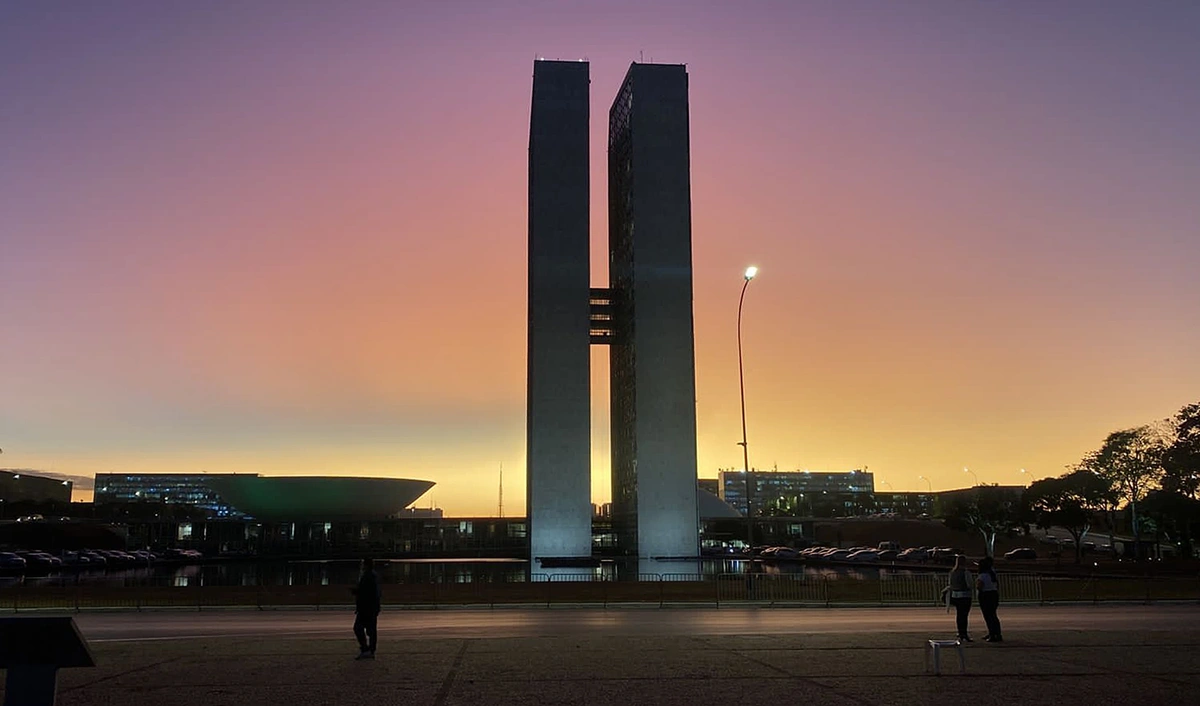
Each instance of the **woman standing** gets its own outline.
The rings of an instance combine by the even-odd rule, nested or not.
[[[972,581],[970,573],[967,569],[967,558],[963,555],[957,555],[954,567],[949,575],[948,596],[948,602],[955,607],[958,638],[966,643],[972,641],[968,633],[968,619],[972,603]]]
[[[999,601],[999,587],[992,557],[985,557],[979,563],[980,572],[976,582],[981,610],[989,632],[983,640],[991,642],[1002,642],[1001,626],[996,614]]]

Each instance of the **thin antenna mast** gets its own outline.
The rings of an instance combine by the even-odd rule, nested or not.
[[[500,461],[499,472],[499,517],[504,518],[503,509],[503,463]]]

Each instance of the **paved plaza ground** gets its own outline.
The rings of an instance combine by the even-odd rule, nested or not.
[[[1007,611],[1006,641],[996,646],[978,641],[966,646],[967,674],[958,675],[955,660],[946,654],[941,677],[925,673],[923,645],[930,637],[948,637],[953,617],[932,609],[840,610],[806,609],[558,609],[413,611],[384,614],[378,658],[357,662],[347,613],[82,614],[75,618],[92,645],[98,667],[60,671],[58,703],[64,706],[111,704],[394,704],[725,704],[740,703],[887,704],[1197,704],[1200,691],[1200,609],[1195,605],[1110,607],[1015,607]]]

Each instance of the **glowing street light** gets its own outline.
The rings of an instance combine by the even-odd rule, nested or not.
[[[964,473],[968,473],[974,478],[975,482],[975,486],[979,486],[980,484],[977,474],[966,467],[963,468]]]
[[[750,473],[748,461],[748,448],[746,424],[744,382],[741,325],[742,317],[742,308],[747,287],[758,271],[758,267],[750,266],[744,272],[744,283],[739,300],[737,330],[739,374],[739,386],[741,405],[741,418],[743,437],[740,444],[743,448],[745,481],[747,532],[747,552],[753,545],[753,527],[751,499],[752,495]]]
[[[922,475],[923,476],[918,476],[919,480],[923,480],[927,484],[928,492],[932,493],[932,485],[930,479]]]

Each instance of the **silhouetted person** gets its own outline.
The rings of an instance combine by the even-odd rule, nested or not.
[[[985,641],[996,642],[1002,642],[1001,626],[996,613],[999,601],[999,584],[994,568],[994,561],[992,557],[985,557],[978,562],[980,572],[976,582],[978,593],[979,603],[988,631]]]
[[[363,570],[357,586],[351,590],[356,597],[356,615],[353,630],[360,646],[360,653],[356,659],[374,659],[377,643],[377,618],[381,608],[381,591],[379,581],[374,569],[373,559],[365,558],[362,563]]]
[[[959,639],[965,642],[972,642],[968,632],[968,621],[972,600],[972,581],[970,573],[967,569],[967,558],[963,555],[957,555],[955,564],[949,576],[948,595],[949,603],[956,608],[956,624]]]

